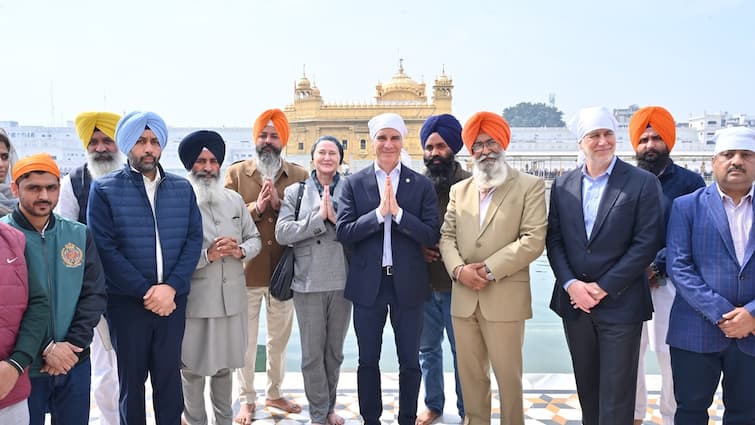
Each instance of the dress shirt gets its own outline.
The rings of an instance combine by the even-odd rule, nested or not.
[[[160,181],[161,177],[159,170],[156,170],[155,180],[151,180],[142,174],[146,192],[150,203],[153,219],[155,225],[156,257],[157,279],[159,280],[154,283],[163,283],[163,265],[162,252],[156,215],[155,214],[155,201],[156,191]],[[132,167],[131,167],[133,171],[138,171]]]
[[[378,206],[375,210],[378,222],[384,224],[383,251],[382,266],[393,266],[391,243],[391,224],[393,220],[400,224],[403,213],[403,209],[399,208],[398,214],[394,217],[389,213],[384,217],[380,215],[380,207]],[[375,175],[381,198],[382,199],[387,176],[390,175],[394,196],[396,195],[400,179],[401,162],[387,175],[375,162],[374,167]]]
[[[753,217],[752,208],[753,189],[752,187],[747,195],[741,198],[739,204],[735,205],[733,199],[722,192],[719,186],[716,186],[722,200],[723,206],[727,216],[730,231],[737,258],[741,268],[743,264],[745,251],[752,224]]]

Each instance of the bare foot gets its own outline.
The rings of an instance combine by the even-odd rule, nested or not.
[[[264,404],[269,407],[274,407],[278,409],[282,410],[288,413],[300,413],[302,409],[299,405],[288,399],[283,397],[276,399],[272,400],[267,398]]]
[[[256,407],[255,403],[241,403],[239,412],[234,419],[235,422],[241,425],[251,425],[253,419],[253,415]]]
[[[430,425],[440,417],[441,413],[431,409],[426,409],[418,415],[416,420],[415,425]]]
[[[345,422],[344,418],[338,415],[334,412],[330,412],[328,415],[327,419],[328,421],[328,425],[343,425],[346,423]]]

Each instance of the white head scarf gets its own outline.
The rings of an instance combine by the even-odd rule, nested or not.
[[[400,115],[393,113],[385,113],[376,116],[369,120],[368,125],[371,139],[374,139],[378,131],[387,128],[392,128],[399,132],[403,139],[407,133],[407,129],[403,119]]]
[[[581,142],[585,135],[597,129],[608,129],[615,132],[617,128],[618,124],[612,112],[606,107],[599,106],[581,109],[576,115],[571,118],[567,124],[568,129],[577,137],[578,142]]]
[[[755,152],[755,130],[745,127],[732,127],[728,128],[717,130],[715,134],[715,142],[714,155],[730,150],[747,150]]]

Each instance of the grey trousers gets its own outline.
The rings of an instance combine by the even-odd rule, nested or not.
[[[186,369],[181,370],[184,401],[184,418],[189,425],[207,425],[208,421],[204,398],[205,376],[197,375]],[[233,425],[232,396],[232,369],[222,369],[210,378],[210,395],[214,416],[214,425]]]
[[[309,405],[310,418],[313,423],[325,424],[329,413],[333,412],[336,400],[338,379],[343,358],[343,347],[351,316],[351,302],[343,297],[343,290],[311,293],[294,292],[294,304],[299,327],[301,340],[302,362],[301,366],[305,392]]]
[[[24,400],[1,409],[0,410],[0,424],[29,425],[30,419],[28,404],[26,398]]]

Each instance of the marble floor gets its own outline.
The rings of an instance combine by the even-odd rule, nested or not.
[[[524,387],[525,421],[527,425],[579,425],[581,415],[572,374],[524,374]],[[259,425],[276,424],[304,424],[309,422],[306,398],[304,394],[301,373],[287,373],[284,383],[284,393],[292,398],[304,408],[300,414],[286,414],[282,411],[271,408],[264,408],[264,392],[258,389],[257,408],[254,415],[255,423]],[[347,425],[361,424],[357,398],[356,373],[343,373],[340,380],[336,410],[338,414],[345,418]],[[396,422],[398,398],[398,375],[394,373],[387,373],[382,376],[384,411],[381,421],[385,424],[391,424]],[[645,424],[661,424],[658,401],[660,384],[660,377],[656,375],[649,375],[647,381],[649,390],[648,399],[648,409]],[[453,389],[453,375],[447,372],[445,378],[447,399],[444,414],[436,423],[441,424],[457,424],[462,423],[456,412],[455,403],[456,399]],[[711,416],[710,424],[720,424],[723,408],[719,393],[709,411]],[[497,423],[499,415],[498,402],[498,392],[494,388],[493,395],[491,423]],[[99,424],[99,410],[92,400],[90,424]],[[256,382],[259,388],[263,388],[266,381],[265,373],[256,373]],[[155,424],[151,409],[151,403],[148,399],[148,424]],[[420,394],[419,410],[424,409],[423,394]],[[233,407],[238,410],[238,401]],[[149,388],[147,398],[151,396]],[[239,384],[234,380],[235,387]]]

